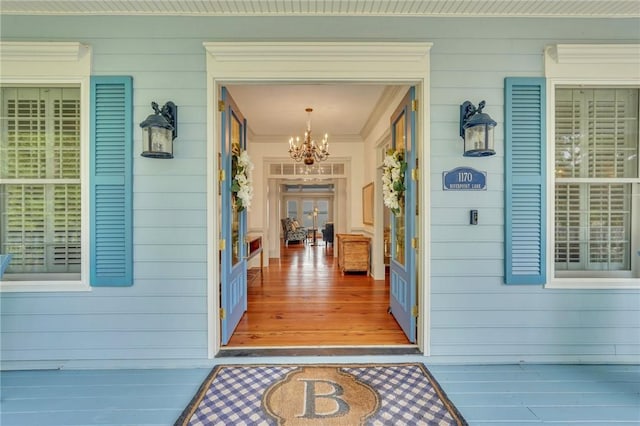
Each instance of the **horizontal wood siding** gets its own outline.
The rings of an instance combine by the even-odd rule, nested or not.
[[[428,214],[431,222],[431,359],[455,361],[584,360],[629,361],[640,354],[639,294],[632,291],[568,291],[508,287],[503,284],[503,228],[504,78],[508,76],[543,76],[543,46],[552,43],[635,42],[640,36],[637,20],[611,19],[551,19],[341,18],[117,17],[84,16],[66,17],[26,16],[1,16],[3,40],[81,41],[93,47],[93,75],[132,75],[134,91],[134,286],[127,288],[97,288],[85,293],[3,293],[0,301],[2,362],[44,361],[56,366],[100,359],[105,367],[122,360],[145,362],[149,360],[205,360],[207,355],[206,256],[206,165],[207,109],[204,41],[287,40],[298,41],[375,40],[431,42],[430,115],[431,158],[424,163],[430,167],[432,207]],[[138,124],[152,112],[150,102],[163,103],[170,100],[180,107],[179,136],[175,143],[175,159],[163,161],[140,157]],[[458,135],[459,105],[467,99],[476,104],[486,99],[485,111],[496,120],[496,157],[476,159],[462,158],[462,142]],[[487,172],[487,191],[473,193],[442,190],[441,172],[465,165]],[[479,210],[479,226],[468,226],[468,210]],[[256,194],[264,190],[256,181]]]

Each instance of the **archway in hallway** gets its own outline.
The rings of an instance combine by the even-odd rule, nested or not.
[[[285,81],[315,83],[330,81],[354,83],[417,84],[419,101],[426,103],[425,82],[428,76],[428,55],[430,43],[318,43],[314,44],[288,43],[204,43],[207,50],[208,91],[212,118],[217,104],[217,91],[219,86],[229,82],[246,81],[268,83]],[[212,357],[219,351],[217,314],[219,288],[217,284],[219,277],[215,262],[209,262],[209,280],[208,291],[210,327],[209,336],[209,352]],[[428,313],[428,275],[419,269],[420,293],[418,297],[423,310],[418,326],[418,345],[424,353],[428,347],[427,319]],[[209,253],[213,255],[218,245],[217,236],[218,220],[214,214],[217,210],[215,192],[214,179],[209,179],[210,204],[209,209]],[[217,122],[212,120],[209,133],[208,158],[211,165],[210,177],[214,177],[214,172],[217,168],[216,147]],[[424,129],[427,115],[424,111],[419,117],[421,141],[417,144],[423,151],[428,150]],[[421,227],[419,239],[424,242],[422,256],[428,256],[428,238],[425,227]],[[420,193],[421,207],[428,205],[428,191],[424,190]],[[258,61],[266,72],[254,67]],[[301,62],[310,65],[300,67]]]

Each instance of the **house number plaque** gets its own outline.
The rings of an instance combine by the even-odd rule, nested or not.
[[[472,190],[487,190],[486,181],[487,173],[467,167],[459,167],[451,170],[443,172],[443,190],[455,190],[459,191]]]

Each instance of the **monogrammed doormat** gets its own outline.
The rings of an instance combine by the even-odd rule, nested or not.
[[[422,363],[406,364],[296,365],[222,365],[214,368],[174,425],[200,425],[334,425],[339,426],[376,425],[468,425],[464,419]]]

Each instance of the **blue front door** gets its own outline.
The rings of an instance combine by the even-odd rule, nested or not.
[[[402,154],[402,158],[407,162],[407,167],[404,177],[405,192],[400,201],[400,209],[397,215],[392,215],[391,228],[392,249],[390,263],[390,304],[391,312],[411,342],[416,342],[417,289],[416,252],[414,241],[416,230],[417,184],[412,175],[417,165],[415,139],[415,113],[412,108],[415,98],[415,88],[412,87],[395,111],[391,118],[392,148]]]
[[[224,86],[221,90],[221,100],[224,106],[221,112],[221,144],[220,167],[224,172],[224,178],[221,182],[220,200],[221,210],[221,227],[220,234],[224,244],[221,254],[221,278],[220,283],[221,305],[221,344],[226,345],[237,325],[247,308],[247,277],[246,246],[245,241],[247,226],[247,210],[238,211],[232,189],[233,176],[235,175],[233,156],[246,149],[246,121]]]

